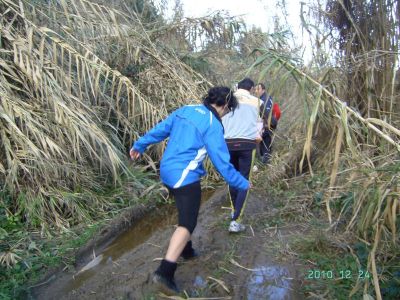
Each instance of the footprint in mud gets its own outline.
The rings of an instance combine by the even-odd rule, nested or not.
[[[291,299],[291,282],[292,278],[289,277],[289,272],[287,268],[279,266],[262,266],[255,269],[248,282],[247,291],[247,299],[250,300],[265,299],[282,300]]]

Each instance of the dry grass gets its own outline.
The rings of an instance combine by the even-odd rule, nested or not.
[[[23,201],[1,204],[9,209],[9,214],[20,213],[29,224],[53,224],[61,228],[70,226],[70,222],[90,218],[92,211],[108,209],[110,203],[100,200],[93,192],[99,193],[109,184],[119,185],[120,177],[131,172],[128,167],[127,150],[133,141],[167,115],[169,111],[185,103],[198,102],[210,85],[207,80],[181,61],[174,50],[158,41],[163,32],[177,32],[183,28],[199,28],[199,34],[206,32],[219,38],[234,25],[208,23],[207,18],[196,20],[186,20],[178,24],[165,24],[162,28],[150,27],[143,23],[135,11],[127,9],[123,11],[86,0],[40,1],[21,1],[1,0],[0,30],[2,47],[0,54],[0,134],[1,138],[0,171],[0,182],[15,200],[20,196]],[[162,146],[152,148],[146,159],[149,165],[155,166],[152,160],[161,157]],[[135,188],[146,190],[137,179]]]
[[[40,228],[41,235],[49,233],[48,229],[69,230],[70,226],[90,221],[120,208],[119,198],[125,205],[161,192],[159,184],[148,182],[139,168],[129,163],[127,153],[133,141],[179,106],[190,103],[198,103],[212,83],[182,60],[182,55],[187,54],[200,38],[203,42],[196,47],[206,47],[206,43],[212,41],[231,46],[243,30],[241,23],[220,13],[197,19],[177,19],[168,23],[155,11],[137,10],[136,1],[70,0],[52,1],[0,0],[0,172],[1,193],[8,196],[0,199],[0,208],[5,214],[5,219],[15,216],[28,227]],[[143,160],[146,169],[155,172],[165,144],[150,148]],[[18,252],[11,242],[0,255],[0,264],[11,266],[19,260]],[[106,193],[114,190],[113,199]],[[217,175],[209,165],[212,177]]]
[[[377,265],[387,263],[376,253],[382,251],[390,251],[388,244],[395,245],[399,240],[396,223],[400,211],[398,203],[400,198],[399,189],[400,116],[398,110],[400,103],[400,96],[398,92],[398,77],[396,63],[398,59],[397,45],[399,40],[396,32],[388,30],[394,39],[383,45],[372,44],[376,39],[362,39],[361,46],[354,54],[350,44],[354,42],[355,37],[342,37],[349,47],[337,53],[336,61],[339,68],[331,68],[328,64],[313,71],[271,49],[257,49],[255,53],[258,57],[252,68],[258,70],[262,81],[268,79],[268,85],[274,87],[286,85],[296,90],[297,99],[287,95],[287,106],[292,106],[305,113],[300,114],[292,110],[283,113],[281,124],[285,126],[285,132],[278,128],[277,145],[287,142],[291,145],[278,148],[269,171],[272,182],[285,176],[285,172],[292,170],[290,174],[307,171],[312,175],[316,172],[331,175],[325,186],[324,201],[327,219],[334,229],[341,221],[347,224],[347,231],[354,232],[371,247],[368,267],[371,272],[376,295],[379,300],[382,296],[379,287],[380,275]],[[332,205],[337,205],[340,193],[353,192],[352,214],[344,219],[343,210],[332,212]],[[354,23],[356,36],[365,29]],[[271,92],[282,96],[285,91],[271,88]],[[393,8],[387,8],[388,20],[394,16],[389,13]],[[367,31],[360,34],[365,36],[377,31]],[[299,154],[299,147],[302,142],[302,154]],[[361,26],[371,26],[367,22]],[[380,18],[385,18],[381,13]],[[390,19],[385,25],[390,24]],[[290,118],[288,123],[286,117]]]
[[[329,175],[324,196],[327,219],[333,226],[345,220],[347,230],[354,232],[372,246],[369,263],[373,274],[376,293],[379,299],[379,283],[377,269],[381,251],[398,242],[397,219],[400,209],[399,201],[400,104],[398,73],[398,33],[390,30],[395,15],[389,6],[386,14],[381,10],[372,23],[358,24],[340,0],[340,6],[328,5],[332,9],[345,9],[338,14],[329,13],[336,23],[347,19],[350,31],[348,36],[340,35],[340,52],[335,59],[340,68],[332,68],[327,64],[315,70],[306,68],[291,58],[291,50],[284,44],[284,34],[261,35],[257,32],[241,34],[241,23],[218,14],[198,19],[181,19],[171,24],[158,20],[147,23],[141,22],[145,12],[140,15],[129,7],[129,3],[112,6],[101,5],[106,1],[68,0],[56,1],[0,0],[1,13],[0,86],[0,182],[13,197],[13,203],[2,203],[10,214],[19,212],[29,224],[52,224],[62,228],[69,228],[72,214],[75,221],[90,218],[92,210],[106,210],[109,203],[96,197],[92,192],[102,190],[107,183],[117,184],[123,174],[129,173],[126,152],[131,142],[178,106],[190,102],[197,102],[212,83],[180,60],[182,53],[189,53],[196,45],[198,57],[209,55],[210,75],[215,82],[229,84],[245,74],[238,70],[253,57],[242,59],[229,47],[235,40],[240,46],[240,55],[246,55],[255,47],[253,64],[248,73],[261,82],[268,79],[267,88],[283,109],[283,116],[276,135],[277,148],[268,177],[268,182],[276,182],[289,175],[324,172]],[[348,220],[332,209],[341,191],[354,191],[352,215]],[[160,158],[163,146],[152,148],[145,160],[155,169],[154,159]],[[388,32],[383,43],[381,38],[365,38],[369,33],[378,34],[383,27]],[[8,265],[18,258],[3,253],[1,257]],[[138,178],[132,188],[142,191],[146,190]],[[375,22],[381,23],[378,31],[366,28]],[[361,0],[356,2],[355,9],[362,9]],[[315,52],[315,58],[324,57],[325,53]],[[322,51],[320,40],[316,51]],[[211,178],[219,178],[213,172]],[[230,63],[233,56],[236,64]]]

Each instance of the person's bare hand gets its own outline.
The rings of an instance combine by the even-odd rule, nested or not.
[[[249,184],[249,189],[253,188],[253,185],[250,181]]]
[[[140,153],[132,148],[131,148],[130,152],[130,156],[132,160],[135,160],[139,158],[140,157]]]

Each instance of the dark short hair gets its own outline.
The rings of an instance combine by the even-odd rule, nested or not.
[[[215,104],[220,107],[225,105],[228,104],[228,108],[232,111],[234,111],[238,105],[237,98],[233,95],[233,91],[229,88],[224,86],[219,86],[217,87],[210,88],[210,89],[205,97],[204,96],[203,103],[206,104]]]
[[[256,85],[260,85],[263,90],[267,89],[266,88],[264,84],[263,83],[259,83]]]
[[[250,91],[254,86],[254,82],[249,78],[245,78],[238,83],[238,88],[240,89],[244,89]]]

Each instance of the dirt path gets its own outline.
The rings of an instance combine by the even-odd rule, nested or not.
[[[268,217],[274,209],[266,199],[261,199],[251,194],[246,204],[244,223],[248,225],[246,232],[239,234],[229,234],[227,228],[229,221],[229,210],[223,209],[222,206],[228,206],[225,189],[216,192],[201,208],[198,224],[192,238],[194,246],[199,250],[201,256],[195,260],[184,262],[180,260],[176,275],[176,283],[189,297],[220,297],[224,299],[301,299],[306,298],[298,292],[302,275],[294,260],[288,255],[286,261],[275,259],[277,251],[285,251],[285,234],[295,234],[299,227],[287,225],[284,230],[268,225]],[[136,232],[126,233],[120,241],[86,265],[88,270],[78,273],[85,265],[79,265],[74,272],[65,271],[35,292],[35,299],[159,299],[163,298],[150,282],[151,276],[165,252],[170,237],[174,229],[175,216],[174,209],[169,209],[158,218],[162,220],[152,220],[160,227],[149,232],[149,222],[136,224],[139,228]],[[129,246],[131,250],[123,249],[124,245],[133,241],[137,244]],[[181,297],[187,297],[182,293]]]

